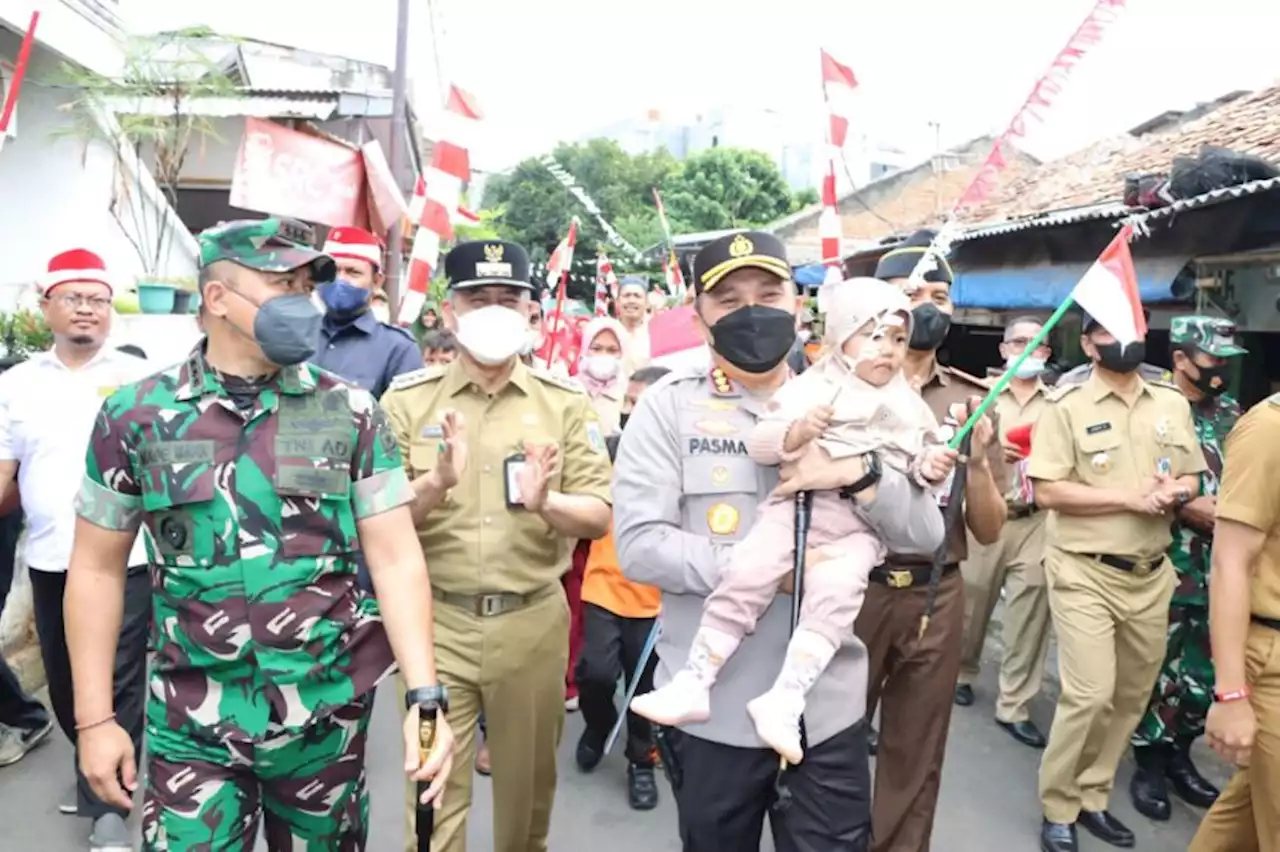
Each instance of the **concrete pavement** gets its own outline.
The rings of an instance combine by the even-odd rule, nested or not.
[[[978,702],[971,708],[955,708],[933,844],[934,852],[1036,852],[1040,815],[1035,787],[1039,753],[1015,742],[992,722],[995,667],[989,663],[978,686]],[[592,849],[607,845],[611,852],[665,852],[679,849],[671,794],[663,780],[661,807],[650,813],[631,812],[625,801],[625,771],[621,756],[616,752],[590,776],[579,773],[571,757],[581,726],[580,714],[570,715],[560,752],[562,769],[550,845],[552,852]],[[85,821],[58,815],[57,805],[70,789],[70,748],[57,732],[50,742],[13,767],[0,769],[0,852],[83,852],[88,829]],[[369,762],[372,802],[371,851],[397,852],[402,833],[399,730],[393,689],[387,689],[377,702]],[[1172,821],[1155,825],[1131,810],[1126,789],[1132,766],[1125,761],[1112,800],[1112,810],[1138,834],[1137,849],[1162,852],[1186,849],[1201,815],[1176,799]],[[470,848],[475,852],[492,849],[490,784],[478,778],[469,828]],[[1047,732],[1052,716],[1052,696],[1044,696],[1034,708],[1033,718]],[[1111,847],[1082,835],[1083,852],[1100,852]],[[1202,754],[1201,762],[1221,779],[1223,770]],[[773,844],[766,839],[761,849],[772,852]]]

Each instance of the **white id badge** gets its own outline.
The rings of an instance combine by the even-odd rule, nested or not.
[[[504,462],[505,490],[506,502],[508,509],[523,508],[523,501],[518,478],[526,463],[526,457],[522,454],[517,454],[507,458]]]
[[[949,503],[950,495],[955,476],[955,468],[953,468],[944,481],[936,487],[936,502],[940,508],[946,508]]]

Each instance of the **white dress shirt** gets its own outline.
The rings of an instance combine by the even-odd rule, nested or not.
[[[146,360],[105,346],[91,361],[76,370],[68,367],[51,351],[38,354],[0,374],[0,459],[19,462],[18,480],[28,531],[24,561],[32,569],[50,572],[66,572],[72,548],[75,524],[74,502],[84,477],[86,452],[95,419],[105,397],[122,385],[129,384],[155,372]],[[137,537],[129,557],[130,567],[148,563],[142,536]]]

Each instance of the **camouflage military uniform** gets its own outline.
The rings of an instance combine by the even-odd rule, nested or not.
[[[1179,578],[1170,609],[1166,656],[1149,706],[1132,739],[1136,747],[1194,739],[1203,733],[1205,717],[1213,699],[1214,678],[1209,635],[1208,590],[1212,537],[1181,523],[1175,525],[1173,542],[1167,552]],[[1215,396],[1209,394],[1192,406],[1194,425],[1209,468],[1201,476],[1200,496],[1217,496],[1224,458],[1223,449],[1227,435],[1243,412],[1237,401],[1225,394]],[[1218,357],[1231,357],[1245,353],[1231,341],[1214,335],[1220,321],[1206,317],[1179,317],[1172,320],[1171,345],[1191,345]],[[1174,382],[1173,373],[1165,372],[1164,381]]]
[[[88,450],[86,477],[77,507],[80,518],[116,531],[142,528],[151,564],[154,616],[151,649],[155,655],[147,716],[148,766],[143,825],[145,850],[251,851],[262,811],[270,848],[316,851],[364,849],[368,808],[363,759],[373,688],[394,666],[376,603],[356,585],[357,521],[412,501],[395,439],[371,396],[308,364],[287,367],[260,384],[221,375],[205,361],[203,343],[183,363],[115,392],[102,406]],[[275,253],[297,268],[293,249],[259,252],[252,265]]]

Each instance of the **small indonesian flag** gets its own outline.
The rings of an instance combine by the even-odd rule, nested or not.
[[[824,48],[820,51],[823,89],[829,115],[828,141],[837,148],[842,148],[846,142],[849,125],[854,111],[853,100],[858,83],[850,67],[839,62]]]
[[[711,360],[708,348],[700,333],[694,306],[682,305],[653,315],[648,324],[651,364],[672,369],[709,366]]]
[[[1145,338],[1147,330],[1137,279],[1129,246],[1132,230],[1131,226],[1125,225],[1073,289],[1070,297],[1124,346]]]
[[[572,265],[574,248],[575,233],[576,229],[571,227],[569,234],[565,239],[561,241],[553,252],[548,262],[546,279],[549,287],[556,288],[563,275],[568,272]]]
[[[823,181],[821,199],[823,207],[819,220],[819,232],[821,243],[822,262],[827,268],[826,281],[840,280],[842,276],[842,266],[841,247],[842,225],[838,210],[838,201],[836,195],[836,183],[834,167],[834,158],[829,158],[828,169]]]

